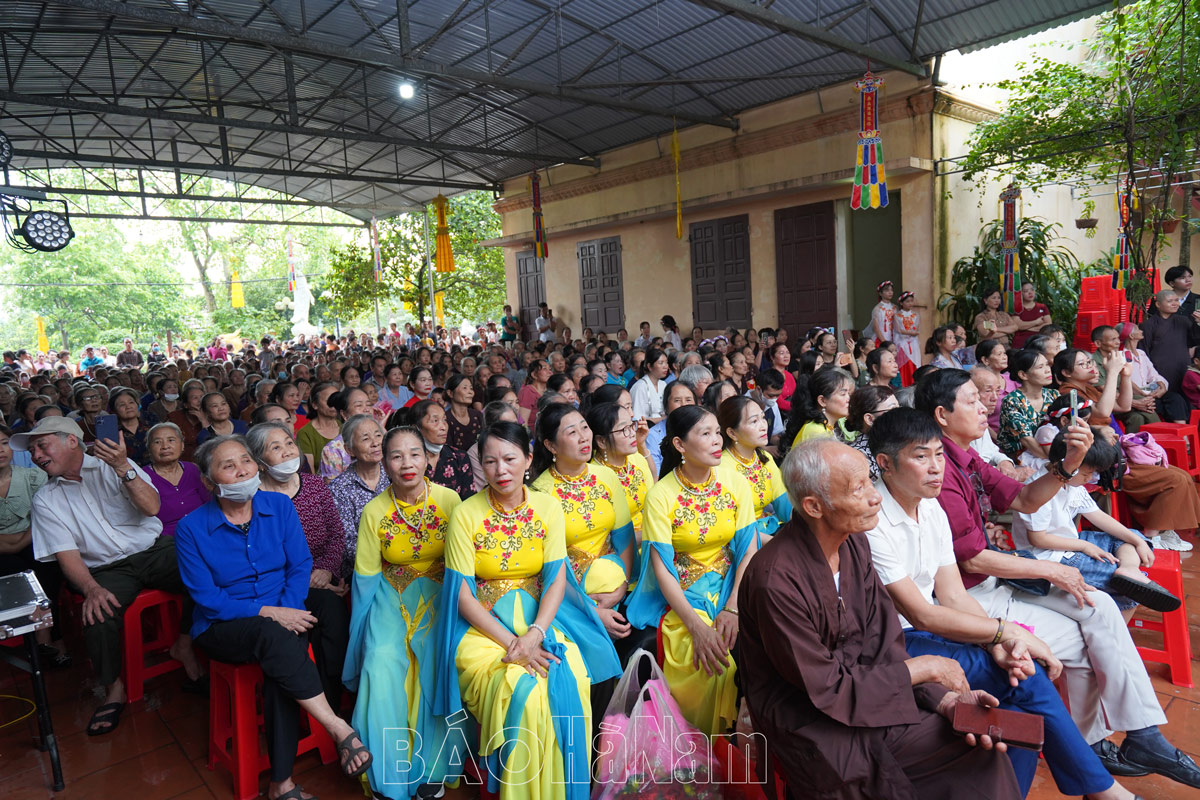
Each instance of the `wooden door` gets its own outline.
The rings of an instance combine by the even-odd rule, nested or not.
[[[596,335],[602,331],[613,334],[624,325],[622,266],[620,237],[610,237],[577,243],[577,250],[580,281],[581,327],[591,327]]]
[[[837,288],[835,254],[834,207],[832,201],[775,210],[776,265],[779,325],[788,329],[795,342],[814,326],[837,327]]]
[[[526,251],[517,254],[517,274],[519,297],[519,307],[518,314],[522,328],[521,338],[526,342],[537,338],[534,322],[539,315],[539,304],[545,301],[545,286],[543,266],[535,256],[533,251]]]
[[[693,324],[707,330],[723,330],[730,326],[745,328],[751,325],[750,267],[748,225],[748,215],[737,216],[694,223],[690,225],[689,240],[691,247],[691,274],[693,301]]]

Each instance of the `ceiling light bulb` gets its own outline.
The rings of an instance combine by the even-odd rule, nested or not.
[[[414,98],[415,91],[413,85],[408,82],[402,82],[399,87],[399,94],[402,99],[407,100]]]

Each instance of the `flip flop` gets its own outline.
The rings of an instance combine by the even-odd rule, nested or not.
[[[349,743],[356,738],[362,741],[358,733],[352,729],[351,733],[337,744],[337,748],[339,755],[339,762],[344,773],[349,777],[356,777],[364,773],[372,762],[373,758],[365,746],[354,747]],[[356,769],[350,770],[347,766],[361,753],[367,753],[368,758]]]
[[[278,796],[275,800],[306,800],[304,791],[301,786],[296,785],[290,790]],[[310,794],[307,800],[319,800],[318,796]]]
[[[1106,588],[1115,593],[1123,595],[1140,604],[1152,610],[1163,612],[1177,611],[1182,601],[1156,582],[1148,580],[1144,582],[1131,579],[1122,575],[1115,574],[1110,577]]]
[[[102,705],[96,710],[89,721],[86,731],[88,736],[99,736],[108,734],[116,730],[122,713],[126,704],[122,702],[115,702]],[[99,728],[95,726],[107,724],[108,727]]]

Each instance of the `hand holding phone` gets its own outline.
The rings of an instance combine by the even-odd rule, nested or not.
[[[1008,745],[1038,751],[1042,749],[1044,741],[1044,720],[1040,715],[992,707],[987,707],[971,702],[965,697],[959,700],[954,709],[953,728],[956,733],[991,737],[994,743],[1002,741]]]
[[[118,444],[118,417],[114,414],[107,414],[96,417],[96,440],[105,440],[109,442],[114,446]]]
[[[1070,417],[1072,428],[1077,423],[1078,417],[1078,407],[1079,407],[1077,390],[1071,389],[1069,393]]]

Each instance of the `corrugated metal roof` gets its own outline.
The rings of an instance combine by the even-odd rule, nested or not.
[[[108,155],[154,163],[179,162],[333,206],[369,204],[383,212],[428,201],[440,191],[461,191],[466,184],[490,186],[549,163],[587,157],[667,131],[698,118],[729,121],[738,112],[850,78],[867,68],[865,56],[717,10],[718,0],[331,0],[207,0],[199,5],[176,0],[6,0],[0,33],[10,94],[0,97],[0,126],[21,152],[13,166],[34,169],[70,164],[61,154],[91,157],[91,167]],[[926,0],[914,51],[913,36],[920,0],[865,4],[858,0],[774,0],[769,10],[877,50],[890,59],[919,63],[934,55],[1020,36],[1105,10],[1105,0]],[[216,115],[232,120],[222,148],[220,128],[199,118]],[[396,92],[403,79],[417,86],[416,98],[403,102]],[[397,8],[405,11],[409,40],[403,42]],[[193,115],[192,121],[164,119],[161,111]],[[393,137],[417,142],[362,141],[366,138]],[[367,219],[372,209],[345,209]],[[488,153],[463,152],[462,147],[496,150]],[[413,184],[452,181],[450,187]]]

